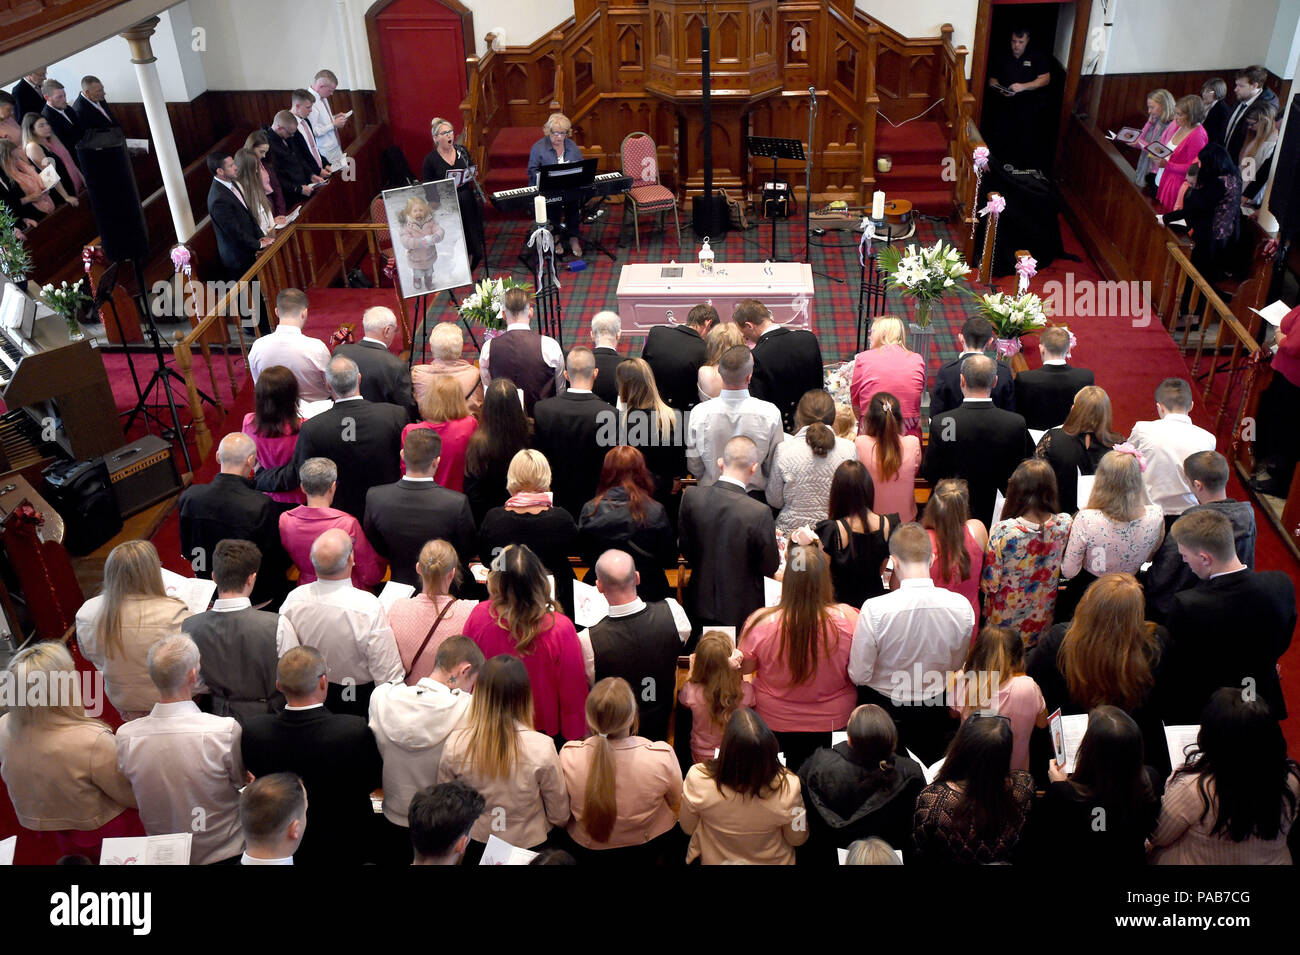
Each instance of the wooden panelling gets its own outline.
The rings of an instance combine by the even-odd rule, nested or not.
[[[1117,131],[1123,126],[1141,127],[1146,121],[1146,98],[1151,91],[1162,88],[1168,90],[1176,99],[1189,94],[1199,95],[1203,82],[1217,76],[1224,80],[1228,89],[1228,104],[1234,104],[1233,92],[1234,76],[1239,64],[1217,70],[1207,70],[1114,74],[1081,77],[1075,110],[1086,114],[1099,129]],[[1276,93],[1283,104],[1288,100],[1291,82],[1270,73],[1266,85]]]
[[[0,5],[0,55],[21,48],[126,2],[126,0],[4,0]]]

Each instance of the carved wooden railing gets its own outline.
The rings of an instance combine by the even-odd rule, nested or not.
[[[965,78],[966,48],[953,48],[950,24],[938,37],[907,38],[841,0],[797,0],[777,5],[774,36],[788,38],[800,27],[808,38],[807,52],[795,51],[789,38],[783,41],[784,92],[754,107],[752,128],[803,140],[806,136],[808,85],[829,96],[818,121],[814,194],[860,200],[874,189],[877,116],[897,124],[927,112],[947,128],[953,148],[969,118],[971,98]],[[600,158],[602,168],[616,167],[620,143],[628,132],[647,129],[658,143],[661,176],[671,185],[678,181],[672,107],[647,93],[650,14],[646,6],[581,2],[576,15],[530,45],[492,50],[492,34],[485,55],[467,58],[469,91],[461,106],[466,147],[485,175],[489,172],[487,148],[502,128],[540,125],[551,111],[565,111],[586,156]]]

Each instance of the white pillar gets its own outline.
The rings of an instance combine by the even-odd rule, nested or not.
[[[178,241],[187,242],[196,231],[184,178],[167,110],[155,57],[151,48],[150,39],[160,21],[158,17],[150,17],[120,35],[128,41],[156,154],[159,164],[170,211]]]

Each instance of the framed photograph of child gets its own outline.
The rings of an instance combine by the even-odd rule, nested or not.
[[[386,191],[382,194],[389,224],[397,267],[397,278],[403,298],[411,298],[472,283],[468,252],[460,215],[455,181],[449,178]]]

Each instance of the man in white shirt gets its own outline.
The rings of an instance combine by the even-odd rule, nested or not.
[[[484,341],[480,354],[479,368],[485,393],[488,385],[495,376],[509,378],[524,394],[525,411],[530,417],[536,401],[557,395],[564,390],[565,357],[560,345],[554,338],[532,331],[533,306],[526,290],[510,289],[502,297],[505,332],[496,338]],[[490,366],[491,355],[498,355],[496,363]]]
[[[1198,502],[1183,469],[1183,462],[1194,453],[1215,450],[1216,440],[1212,433],[1193,424],[1189,416],[1193,405],[1192,391],[1188,381],[1178,378],[1168,378],[1161,382],[1154,393],[1159,420],[1136,423],[1128,440],[1141,453],[1143,466],[1143,482],[1148,502],[1162,506],[1166,519],[1166,531],[1175,518]]]
[[[410,863],[410,845],[408,812],[411,800],[419,790],[434,784],[444,745],[450,734],[466,725],[474,685],[484,659],[481,649],[468,637],[458,635],[447,638],[439,645],[434,660],[433,672],[412,685],[396,682],[377,685],[370,702],[369,724],[383,760],[383,816],[401,830],[396,847]]]
[[[762,501],[777,449],[785,438],[780,410],[771,402],[752,397],[748,389],[755,365],[749,349],[738,344],[723,354],[717,367],[724,386],[718,397],[698,404],[691,411],[687,431],[687,465],[703,487],[715,483],[721,474],[720,460],[727,442],[733,437],[744,436],[754,441],[760,465],[748,479],[746,490]]]
[[[239,789],[249,782],[241,756],[241,727],[233,718],[204,714],[191,699],[199,680],[199,649],[188,636],[177,634],[163,638],[151,648],[148,658],[149,674],[161,697],[148,716],[122,724],[116,735],[118,767],[131,783],[146,832],[150,835],[192,832],[191,864],[208,864],[238,857],[243,843],[239,822]]]
[[[377,597],[352,585],[353,541],[345,531],[336,528],[324,531],[311,548],[311,558],[318,580],[294,589],[281,606],[281,614],[289,620],[293,631],[278,648],[281,656],[295,645],[315,647],[326,661],[329,685],[326,703],[330,712],[367,716],[370,696],[376,684],[405,679],[405,672],[386,612]]]
[[[307,319],[308,298],[301,290],[289,288],[281,291],[276,298],[277,328],[269,335],[264,335],[255,340],[248,352],[248,365],[255,384],[264,368],[279,365],[288,368],[298,380],[300,402],[321,401],[332,397],[324,376],[331,357],[328,347],[318,339],[304,334],[303,329]]]
[[[306,828],[308,799],[302,781],[295,773],[281,772],[260,777],[246,787],[241,795],[239,813],[246,848],[240,861],[242,865],[293,865],[293,856],[301,841]]]
[[[332,113],[329,98],[337,89],[338,79],[332,71],[324,69],[317,73],[310,87],[316,98],[308,116],[319,149],[331,166],[338,168],[342,161],[342,151],[338,131],[347,121],[349,113]]]
[[[853,637],[848,667],[849,678],[864,689],[865,702],[875,702],[892,714],[899,731],[899,753],[910,747],[928,764],[942,755],[953,721],[948,715],[946,695],[948,674],[962,668],[975,622],[973,609],[964,596],[934,586],[929,570],[934,557],[928,535],[918,523],[908,523],[895,530],[888,543],[895,571],[901,582],[899,590],[865,601]]]

